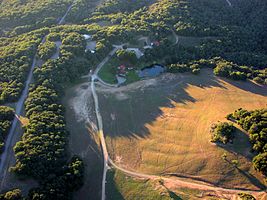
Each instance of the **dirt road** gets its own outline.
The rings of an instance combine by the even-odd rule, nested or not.
[[[232,2],[231,4],[230,0],[226,0],[226,1],[230,7],[231,5],[232,7]]]
[[[103,122],[101,114],[99,108],[99,103],[98,98],[95,87],[95,81],[98,80],[103,84],[107,86],[113,87],[117,87],[117,85],[113,85],[106,83],[98,77],[98,74],[101,69],[105,64],[115,53],[118,49],[122,48],[123,45],[117,45],[119,46],[114,46],[115,48],[109,53],[107,57],[105,57],[97,67],[94,72],[91,76],[91,89],[94,101],[96,117],[97,117],[98,129],[98,133],[100,140],[103,153],[103,167],[102,186],[102,190],[101,199],[104,200],[105,200],[105,189],[106,179],[106,175],[108,168],[108,163],[109,157],[107,149],[103,131]],[[90,76],[90,72],[88,75]]]
[[[0,166],[0,192],[5,182],[6,175],[7,175],[11,160],[11,155],[13,150],[13,146],[15,142],[13,139],[16,132],[16,128],[19,122],[17,118],[14,118],[14,119],[5,143],[5,148],[2,154],[1,153]],[[27,79],[25,83],[25,86],[19,99],[17,103],[16,104],[15,112],[18,116],[22,114],[24,103],[27,97],[28,97],[29,87],[32,80],[34,67],[36,66],[37,58],[37,53],[34,57]],[[70,5],[64,15],[58,23],[58,25],[63,24],[66,17],[72,7],[72,5]],[[45,41],[46,36],[42,39],[41,43],[44,43]]]

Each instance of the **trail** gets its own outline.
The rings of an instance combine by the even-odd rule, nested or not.
[[[100,140],[101,145],[103,153],[103,167],[102,186],[101,199],[104,200],[105,200],[105,189],[106,179],[106,175],[108,168],[108,163],[109,157],[107,149],[103,131],[103,122],[101,114],[99,108],[99,103],[98,98],[95,87],[95,81],[97,80],[99,81],[106,86],[117,87],[117,85],[112,85],[104,82],[98,75],[99,72],[104,65],[115,53],[118,49],[122,48],[123,45],[114,46],[115,48],[109,53],[107,57],[105,57],[97,67],[94,72],[91,76],[91,88],[95,106],[95,112],[97,117],[98,127],[98,133]],[[90,72],[88,75],[90,76]]]
[[[230,0],[226,0],[226,1],[230,7],[231,5],[232,7],[232,2],[231,4]]]
[[[66,17],[70,11],[72,7],[74,2],[68,7],[68,8],[64,15],[60,20],[58,23],[58,25],[60,25],[64,23]]]
[[[179,40],[179,36],[177,35],[173,29],[171,30],[175,38],[175,40],[174,45],[178,44]]]
[[[2,189],[3,185],[5,181],[4,181],[8,172],[9,167],[10,163],[13,146],[14,141],[13,141],[16,131],[15,131],[17,127],[19,121],[17,117],[15,117],[12,123],[9,133],[5,142],[5,147],[3,153],[1,154],[0,161],[0,192]],[[32,64],[25,83],[25,86],[19,99],[16,104],[15,110],[15,114],[19,116],[20,114],[21,116],[24,104],[24,103],[28,95],[29,89],[30,84],[32,80],[34,68],[35,68],[37,60],[37,54],[35,54]],[[64,23],[66,17],[71,9],[73,4],[68,7],[68,8],[66,12],[59,22],[58,21],[58,25],[60,25]],[[41,43],[44,43],[46,39],[45,35],[42,39]]]

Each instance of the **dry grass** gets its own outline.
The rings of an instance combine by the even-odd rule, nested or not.
[[[19,120],[22,126],[22,127],[26,127],[29,123],[29,119],[27,117],[19,116]]]
[[[252,169],[251,158],[254,156],[249,152],[250,146],[247,134],[238,130],[234,144],[221,147],[211,144],[209,130],[211,124],[219,120],[224,121],[226,115],[241,107],[248,109],[254,109],[266,107],[267,103],[267,89],[248,82],[234,82],[226,80],[218,79],[212,75],[211,71],[205,70],[198,76],[191,75],[175,76],[174,78],[162,77],[157,79],[158,83],[143,90],[123,92],[129,98],[119,101],[116,94],[101,93],[100,99],[103,106],[101,110],[104,118],[104,126],[108,144],[109,151],[114,160],[130,169],[151,174],[156,174],[175,173],[189,176],[226,187],[246,188],[255,189],[262,185],[262,177]],[[229,163],[236,158],[239,162],[238,169]],[[226,152],[228,161],[224,161],[221,157]],[[113,113],[113,119],[110,118]]]

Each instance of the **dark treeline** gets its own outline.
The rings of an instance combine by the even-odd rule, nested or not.
[[[47,33],[47,28],[42,30],[36,31],[26,34],[17,37],[5,39],[0,39],[0,104],[8,102],[12,102],[16,101],[19,97],[21,92],[24,87],[24,83],[26,79],[38,46],[41,41],[42,37]]]
[[[11,108],[4,106],[0,106],[0,154],[2,153],[4,146],[4,142],[7,136],[11,126],[11,124],[14,118],[14,110]]]
[[[122,5],[122,1],[118,0],[112,0],[100,5],[92,15],[84,22],[99,22],[106,21],[111,22],[111,25],[106,27],[98,33],[99,37],[113,43],[117,41],[125,42],[130,40],[138,35],[147,35],[153,40],[160,41],[160,46],[156,48],[146,50],[145,55],[145,61],[160,61],[160,63],[167,65],[175,64],[172,69],[176,66],[185,65],[190,68],[192,64],[198,60],[203,59],[209,60],[217,57],[221,57],[222,62],[229,64],[227,77],[236,80],[253,79],[259,83],[267,83],[266,76],[267,55],[266,48],[266,24],[267,14],[263,11],[267,9],[267,3],[259,0],[253,1],[248,0],[236,3],[233,7],[229,7],[226,1],[222,0],[212,1],[207,0],[201,1],[194,0],[182,1],[177,0],[175,1],[166,0],[154,2],[152,1],[137,1],[133,7],[129,8],[128,4]],[[167,36],[171,34],[172,29],[179,35],[201,38],[202,37],[209,37],[198,46],[186,47],[178,45],[171,45],[168,41]],[[193,70],[187,69],[187,71],[193,71],[197,74],[200,71],[193,66]]]
[[[23,135],[22,140],[17,143],[14,148],[16,159],[16,165],[10,169],[19,176],[24,178],[31,177],[37,179],[40,185],[38,188],[33,188],[30,192],[28,198],[33,199],[37,198],[46,199],[70,199],[72,192],[81,186],[83,177],[83,162],[78,158],[74,157],[69,161],[69,154],[67,151],[68,134],[65,126],[64,113],[64,109],[60,103],[60,99],[63,94],[61,91],[65,84],[75,80],[76,78],[89,71],[91,65],[87,58],[85,51],[85,40],[83,36],[76,32],[66,32],[59,35],[53,32],[47,36],[47,41],[60,39],[63,42],[60,50],[60,58],[53,60],[48,60],[39,68],[34,71],[35,82],[31,89],[25,104],[26,117],[29,118],[29,122]]]
[[[35,29],[44,27],[49,26],[56,23],[60,17],[62,17],[66,11],[68,6],[71,4],[72,0],[24,0],[20,1],[16,0],[3,0],[0,4],[0,31],[1,29],[0,35],[6,34],[11,35],[24,33]],[[8,32],[10,33],[5,33],[4,31]]]
[[[40,186],[31,190],[28,196],[29,199],[71,199],[73,191],[77,189],[82,185],[83,173],[83,163],[79,158],[73,157],[69,162],[69,153],[67,152],[68,134],[65,124],[64,113],[64,109],[60,103],[60,98],[64,95],[62,91],[66,84],[70,83],[82,75],[88,73],[91,67],[97,63],[103,58],[110,49],[105,47],[98,50],[94,57],[89,53],[85,53],[86,42],[82,34],[94,34],[96,26],[80,27],[74,31],[76,28],[67,26],[63,28],[59,27],[52,28],[46,38],[46,42],[62,41],[59,58],[53,60],[49,59],[40,67],[34,69],[34,83],[31,88],[29,95],[25,103],[26,116],[29,120],[29,124],[25,127],[25,131],[21,140],[14,147],[16,162],[15,166],[10,169],[20,177],[25,178],[32,177],[39,181]]]

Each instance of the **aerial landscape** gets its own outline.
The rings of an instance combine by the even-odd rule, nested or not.
[[[203,200],[267,200],[267,1],[263,0],[0,0],[0,200]]]

